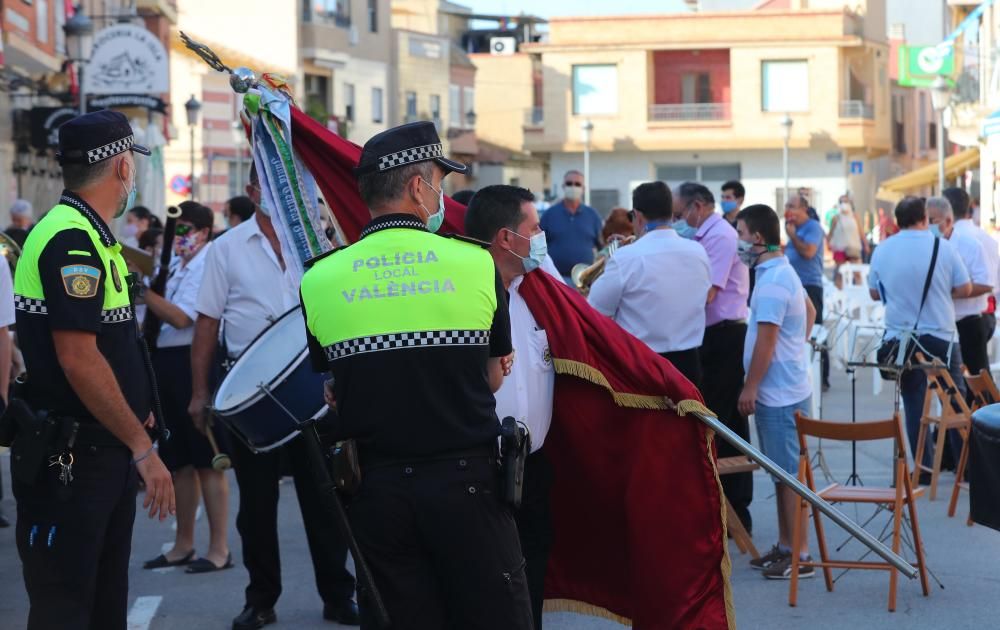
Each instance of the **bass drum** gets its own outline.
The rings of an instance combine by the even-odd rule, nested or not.
[[[324,375],[313,372],[309,363],[305,324],[300,305],[284,314],[261,333],[237,359],[217,389],[213,402],[214,414],[253,452],[268,452],[295,438],[304,423],[322,416],[328,410],[323,398]]]

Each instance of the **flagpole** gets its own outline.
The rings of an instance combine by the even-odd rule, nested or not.
[[[912,579],[918,575],[918,569],[895,553],[866,531],[812,491],[750,444],[745,441],[717,418],[699,411],[692,411],[688,414],[695,416],[742,453],[760,464],[763,468],[777,477],[785,484],[804,499],[815,507],[906,576]]]

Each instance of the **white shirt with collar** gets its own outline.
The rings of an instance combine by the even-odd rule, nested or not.
[[[193,321],[197,318],[196,306],[207,254],[213,243],[209,242],[202,247],[186,265],[181,257],[176,256],[172,257],[164,298],[182,311]],[[156,345],[161,348],[187,346],[192,344],[194,335],[194,326],[178,329],[163,321]]]
[[[994,238],[970,219],[963,219],[955,222],[954,227],[954,232],[975,238],[982,246],[989,275],[989,285],[993,287],[995,296],[1000,290],[1000,246]]]
[[[501,387],[495,394],[497,415],[500,419],[510,416],[527,426],[530,434],[532,453],[541,448],[551,424],[555,374],[546,331],[538,328],[537,322],[518,292],[524,276],[517,276],[508,287],[508,303],[515,360],[510,374],[505,378]],[[531,273],[547,273],[562,283],[562,277],[547,256],[540,269]]]
[[[948,240],[956,249],[969,274],[972,283],[977,284],[994,286],[995,273],[991,274],[984,249],[976,237],[964,229],[960,231],[957,222]],[[954,299],[954,305],[956,322],[966,317],[980,314],[987,308],[988,298],[987,293],[976,297]]]
[[[682,238],[672,229],[657,229],[647,233],[630,245],[619,249],[608,261],[603,273],[591,287],[588,300],[595,309],[612,318],[623,328],[658,353],[682,351],[701,346],[705,329],[707,296],[712,285],[710,261],[705,250],[698,242]]]
[[[13,326],[16,322],[15,304],[14,300],[13,281],[9,266],[5,260],[0,257],[0,326]]]
[[[290,309],[298,305],[297,284],[281,265],[273,249],[261,231],[256,216],[230,230],[214,241],[205,261],[205,267],[196,307],[198,313],[223,321],[224,336],[230,357],[238,356],[262,330]]]

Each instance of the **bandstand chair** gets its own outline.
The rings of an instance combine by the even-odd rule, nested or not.
[[[971,412],[961,392],[956,385],[947,368],[940,360],[934,359],[932,363],[927,363],[922,353],[917,352],[915,369],[923,369],[927,378],[927,389],[915,453],[912,480],[914,486],[918,485],[920,472],[931,472],[929,499],[935,501],[946,440],[947,431],[953,429],[958,431],[963,441],[967,442],[969,429],[971,425]],[[937,437],[935,441],[933,462],[930,467],[923,464],[923,457],[930,431],[933,426],[937,426]],[[932,415],[933,402],[936,398],[940,404],[941,410],[939,417]]]
[[[967,373],[964,376],[967,385],[972,396],[971,411],[975,411],[983,407],[1000,402],[1000,394],[988,370],[981,370],[979,374],[974,376]],[[956,511],[960,491],[969,489],[968,483],[964,480],[965,472],[968,462],[970,441],[967,437],[963,444],[961,455],[956,467],[956,475],[948,510],[948,516],[953,517]],[[970,516],[966,521],[970,527],[973,523]]]
[[[759,554],[753,543],[752,538],[743,525],[727,497],[723,493],[727,514],[727,528],[742,555],[749,553],[753,559],[759,558]],[[720,477],[724,475],[751,472],[760,468],[760,466],[745,456],[737,456],[718,458],[717,463],[718,473]]]
[[[903,526],[910,527],[916,560],[913,564],[919,571],[923,595],[929,596],[929,583],[918,522],[915,501],[925,490],[911,486],[906,453],[906,442],[898,414],[888,420],[851,423],[834,422],[808,418],[796,412],[796,423],[800,447],[798,479],[825,500],[832,503],[860,503],[878,505],[889,511],[892,516],[891,548],[897,555],[901,552]],[[853,441],[894,440],[893,456],[895,487],[847,486],[835,483],[820,490],[816,488],[809,460],[807,441],[808,436],[830,440]],[[887,562],[834,560],[829,557],[820,513],[804,501],[799,501],[793,531],[791,578],[789,592],[789,604],[794,607],[797,603],[798,569],[802,565],[822,568],[827,590],[833,592],[832,568],[886,570],[890,571],[888,609],[891,613],[896,609],[897,569]],[[811,510],[821,560],[808,562],[800,561],[798,552],[804,532],[800,531],[803,510]],[[908,523],[904,523],[904,509],[908,511]]]

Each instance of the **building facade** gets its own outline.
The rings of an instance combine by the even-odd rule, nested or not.
[[[889,153],[891,144],[884,1],[810,2],[810,8],[761,8],[745,11],[592,18],[551,19],[548,42],[524,46],[523,51],[538,56],[541,69],[541,110],[525,110],[524,150],[550,156],[553,179],[570,169],[582,170],[585,145],[580,129],[587,120],[593,125],[590,143],[591,203],[602,212],[630,203],[631,189],[640,182],[658,179],[673,185],[689,180],[701,181],[717,192],[724,180],[741,179],[747,190],[747,202],[783,207],[782,119],[791,116],[789,186],[810,188],[812,204],[819,208],[831,207],[846,190],[852,194],[862,211],[874,207],[875,185],[872,162]]]

